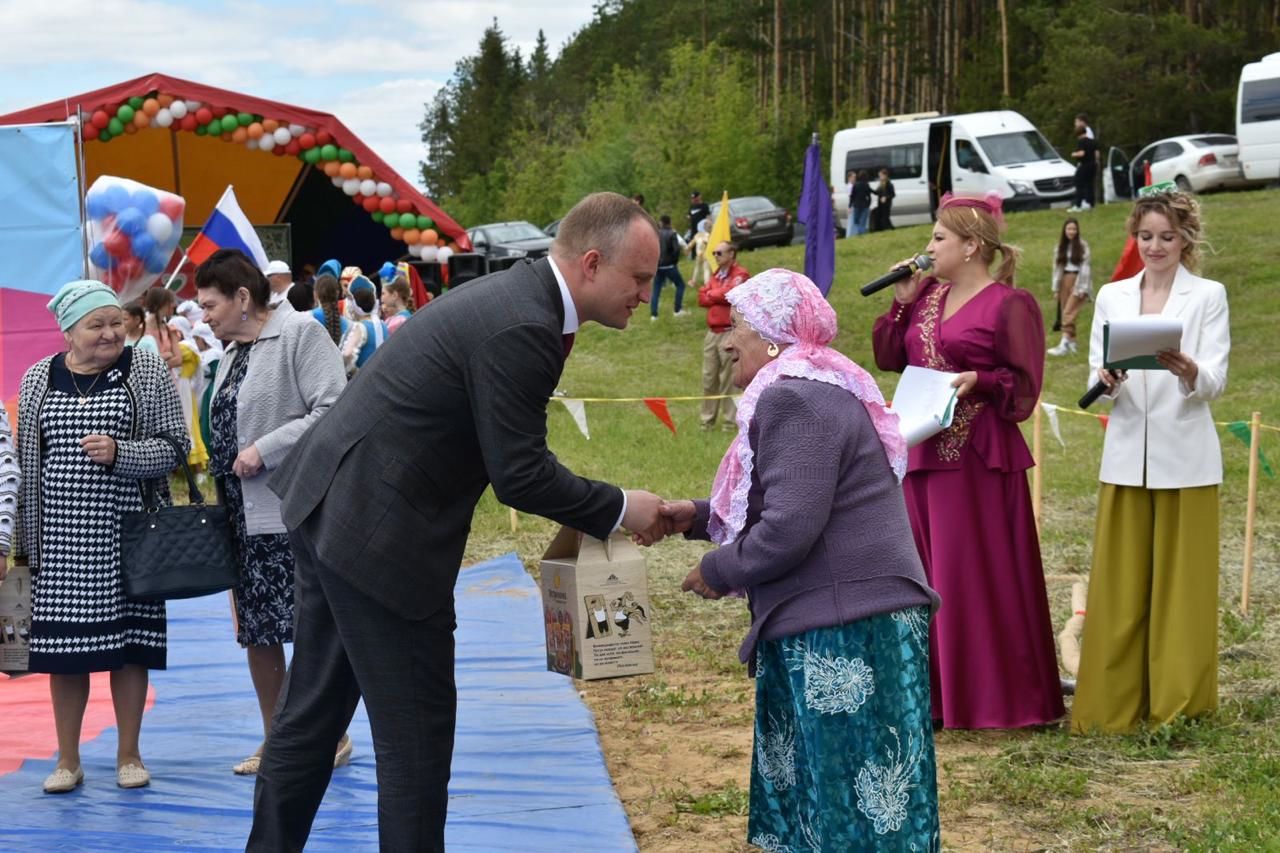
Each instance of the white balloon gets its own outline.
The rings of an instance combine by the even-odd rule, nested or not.
[[[438,247],[433,245],[425,245],[419,244],[418,248],[420,249],[419,255],[424,261],[433,262],[437,261]]]
[[[173,123],[174,119],[169,110],[161,108],[152,119],[153,123],[159,127],[166,128],[170,127]]]
[[[342,187],[345,194],[349,196],[355,196],[360,191],[360,181],[355,178],[343,180]]]
[[[438,247],[436,257],[437,262],[443,265],[447,264],[449,258],[454,254],[453,250],[447,247]]]
[[[260,150],[269,151],[276,147],[276,140],[272,134],[264,134],[258,141],[258,146]]]
[[[290,124],[287,129],[293,138],[294,137],[300,136],[307,131],[307,129],[301,125],[295,124]]]
[[[345,181],[345,179],[340,176],[333,176],[331,179],[333,186],[337,187],[342,188]]]
[[[392,195],[393,190],[390,184],[385,182],[378,182],[376,185],[376,194],[381,197],[388,197]]]
[[[175,100],[167,109],[173,118],[180,119],[184,118],[188,113],[188,109],[187,102]]]
[[[377,183],[371,179],[367,179],[360,182],[360,193],[367,196],[374,196],[376,192]]]
[[[420,258],[422,254],[422,246],[418,244],[410,244],[408,247],[408,251],[411,256]]]
[[[187,112],[192,113],[199,109],[202,105],[202,103],[198,101],[189,99],[184,101]]]
[[[156,212],[147,219],[146,228],[149,235],[159,244],[163,244],[170,238],[174,231],[173,222],[163,212]]]
[[[245,143],[247,148],[250,150],[258,150],[258,140],[253,138],[247,138]]]
[[[275,143],[281,145],[286,145],[290,142],[294,135],[289,128],[278,127],[273,133]]]

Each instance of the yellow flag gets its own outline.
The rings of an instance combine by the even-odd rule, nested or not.
[[[707,256],[712,272],[718,271],[719,264],[712,253],[721,242],[731,242],[729,198],[727,191],[724,191],[716,219],[709,233],[709,240],[707,246]]]

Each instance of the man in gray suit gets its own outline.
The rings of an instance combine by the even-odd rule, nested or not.
[[[490,484],[500,502],[604,538],[620,526],[651,542],[664,532],[657,496],[578,477],[561,465],[546,446],[546,403],[557,385],[579,323],[590,321],[622,329],[639,303],[645,302],[659,256],[657,226],[644,210],[618,194],[600,193],[585,197],[564,219],[549,258],[521,263],[446,294],[414,315],[363,367],[328,414],[306,434],[270,481],[280,497],[296,560],[296,622],[294,654],[258,774],[249,851],[300,851],[331,777],[333,749],[363,696],[369,717],[377,760],[380,844],[383,851],[442,851],[456,712],[453,591],[476,503]]]

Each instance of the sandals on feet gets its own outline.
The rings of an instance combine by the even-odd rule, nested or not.
[[[57,794],[70,792],[83,783],[84,775],[82,768],[77,768],[73,771],[63,768],[57,768],[43,781],[43,789],[45,793]]]
[[[149,771],[139,764],[131,762],[118,768],[117,773],[117,786],[125,789],[140,788],[149,785],[151,778]]]

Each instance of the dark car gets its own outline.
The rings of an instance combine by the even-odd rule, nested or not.
[[[544,233],[553,238],[557,236],[559,227],[563,219],[557,219],[547,225],[542,229]]]
[[[789,212],[762,195],[729,199],[731,240],[740,248],[753,248],[769,245],[786,246],[792,243],[795,231]],[[717,219],[721,202],[711,205],[710,221],[714,223]]]
[[[488,259],[511,258],[524,258],[537,259],[547,255],[553,239],[540,229],[530,223],[522,221],[487,224],[472,228],[467,231],[475,253],[483,255]]]

